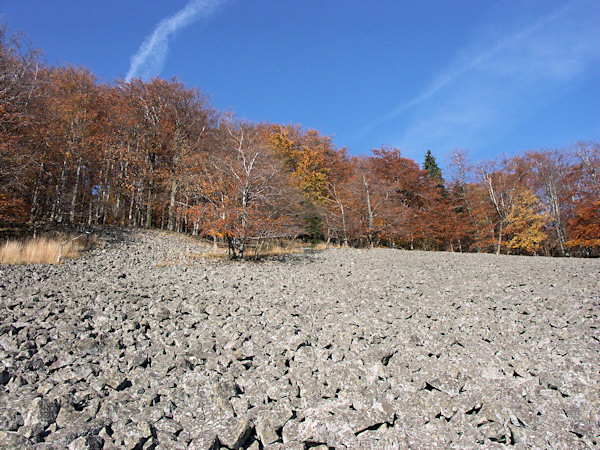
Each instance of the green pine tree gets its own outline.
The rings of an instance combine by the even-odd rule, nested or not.
[[[438,166],[436,161],[430,150],[427,150],[424,161],[423,168],[427,173],[429,177],[434,178],[442,178],[442,174],[441,170]]]

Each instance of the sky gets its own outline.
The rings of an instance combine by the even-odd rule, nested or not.
[[[504,0],[489,1],[471,0],[436,1],[430,0],[93,0],[0,0],[0,18],[11,31],[23,31],[48,63],[88,67],[103,83],[125,78],[176,77],[188,86],[201,88],[218,110],[233,111],[240,119],[302,125],[333,137],[335,145],[357,155],[382,146],[401,148],[403,154],[421,163],[428,148],[443,166],[453,148],[468,150],[473,160],[490,159],[529,150],[567,147],[579,140],[600,140],[600,1]]]

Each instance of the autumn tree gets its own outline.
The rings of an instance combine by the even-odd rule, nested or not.
[[[31,48],[24,37],[18,34],[10,34],[4,24],[0,24],[0,220],[9,221],[26,221],[28,206],[28,188],[32,183],[32,179],[38,174],[32,161],[34,155],[31,137],[31,131],[35,124],[34,106],[38,98],[38,90],[40,82],[38,75],[40,65],[38,57],[39,52]]]
[[[568,177],[572,163],[568,152],[557,150],[552,151],[542,151],[526,152],[523,158],[531,167],[532,180],[535,184],[536,192],[541,201],[546,205],[551,219],[550,233],[561,256],[565,255],[566,231],[566,224],[570,217],[573,204],[570,200],[574,194],[575,187],[570,182]]]
[[[450,219],[454,224],[451,233],[455,239],[459,250],[485,250],[493,240],[493,207],[489,201],[488,190],[481,183],[477,183],[475,165],[469,158],[467,150],[454,149],[449,156],[449,169],[451,174],[449,182],[449,197],[453,210]]]
[[[82,178],[87,175],[81,173],[92,166],[89,162],[97,155],[96,138],[98,134],[95,129],[98,116],[96,79],[88,70],[69,67],[62,67],[49,70],[47,94],[45,101],[46,123],[46,143],[54,154],[53,161],[57,175],[54,181],[55,197],[51,207],[50,220],[60,222],[67,216],[70,223],[75,223]]]
[[[217,174],[212,176],[212,184],[205,187],[205,207],[200,205],[193,210],[198,214],[204,214],[204,233],[220,237],[226,240],[232,258],[243,257],[246,246],[252,241],[259,243],[267,239],[290,237],[297,235],[301,231],[295,212],[296,207],[299,202],[299,192],[295,189],[280,157],[276,155],[268,143],[269,138],[268,127],[231,120],[221,122],[219,143],[219,153],[209,159],[210,170]]]
[[[302,205],[302,214],[306,223],[305,226],[309,234],[315,237],[321,234],[321,223],[322,219],[319,212],[327,195],[328,181],[330,170],[330,162],[336,159],[337,152],[332,143],[331,137],[321,135],[317,130],[311,129],[304,130],[299,126],[286,125],[286,126],[275,125],[271,127],[270,144],[276,153],[281,156],[292,176],[293,183],[303,194],[305,199]]]
[[[344,246],[348,246],[350,237],[356,234],[355,229],[356,222],[353,212],[356,209],[353,196],[353,187],[356,183],[354,179],[357,173],[353,163],[346,155],[343,149],[338,152],[334,153],[328,162],[329,173],[327,179],[326,191],[321,195],[319,205],[326,227],[325,234],[327,245],[334,238],[342,242]]]
[[[574,148],[576,163],[570,168],[570,172],[567,176],[569,183],[577,186],[572,215],[567,225],[567,234],[569,238],[565,245],[569,248],[576,251],[581,255],[591,256],[600,254],[600,144],[595,142],[578,142]]]
[[[507,225],[505,231],[509,237],[508,246],[511,249],[515,249],[535,254],[539,252],[542,244],[547,237],[544,227],[549,222],[549,216],[544,210],[544,206],[538,198],[529,190],[524,190],[516,193],[510,214],[505,218]]]
[[[574,152],[579,163],[572,168],[575,174],[575,178],[579,181],[581,190],[590,195],[594,195],[600,199],[600,143],[596,142],[579,142],[575,144]]]
[[[356,159],[355,192],[356,199],[355,203],[359,209],[361,233],[369,246],[373,246],[376,241],[383,238],[392,241],[412,239],[407,225],[410,219],[409,208],[415,199],[414,187],[418,185],[421,172],[417,164],[412,160],[401,156],[400,150],[383,148],[373,150],[373,156]]]
[[[575,214],[569,223],[570,240],[565,243],[569,248],[576,249],[587,256],[600,254],[600,199],[593,202],[587,202],[583,201],[578,204],[575,210]]]
[[[22,36],[10,34],[0,25],[0,221],[40,221],[156,227],[225,239],[233,257],[243,255],[247,245],[279,237],[322,237],[349,245],[387,245],[413,248],[488,251],[505,249],[532,254],[543,249],[551,255],[599,255],[600,143],[580,142],[568,149],[530,151],[493,161],[470,162],[466,151],[453,151],[445,182],[431,150],[427,151],[422,169],[398,150],[384,147],[354,158],[334,146],[332,138],[298,125],[256,124],[234,120],[232,114],[218,113],[199,89],[189,88],[177,80],[151,79],[98,83],[94,75],[85,68],[43,65]]]
[[[512,204],[515,192],[526,177],[526,172],[516,159],[504,158],[499,161],[490,161],[481,163],[478,169],[481,183],[487,192],[492,206],[495,213],[490,219],[493,229],[496,233],[496,253],[500,254],[503,245],[504,227],[506,220],[512,209]]]

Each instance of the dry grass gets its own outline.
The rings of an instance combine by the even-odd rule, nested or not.
[[[291,240],[279,239],[265,242],[257,247],[253,242],[247,245],[244,255],[245,260],[259,259],[278,257],[295,254],[302,254],[309,250],[315,250],[338,249],[345,248],[343,245],[330,243],[328,247],[325,242],[310,244],[300,240]],[[185,254],[181,254],[177,257],[168,257],[158,262],[155,267],[166,267],[192,263],[195,260],[209,260],[216,261],[229,259],[229,254],[227,248],[223,247],[221,242],[217,249],[214,248],[212,240],[202,240],[206,247],[211,249],[199,252],[193,252],[188,248]]]
[[[268,257],[272,257],[288,255],[293,254],[302,254],[306,250],[302,247],[294,246],[289,246],[273,245],[269,247],[261,249],[258,253],[258,258]],[[256,252],[252,251],[251,253],[253,257]]]
[[[344,245],[340,244],[334,244],[330,243],[329,245],[325,242],[319,242],[314,244],[309,247],[313,250],[321,251],[329,249],[340,249],[345,248]]]
[[[65,258],[72,259],[76,259],[84,246],[83,242],[77,240],[73,237],[67,236],[54,238],[42,237],[29,239],[24,242],[16,241],[12,240],[5,243],[0,248],[0,263],[11,264],[38,264],[45,263],[56,264],[61,262]]]
[[[188,257],[193,258],[206,259],[215,260],[220,259],[224,259],[228,258],[228,255],[226,250],[217,251],[211,250],[212,251],[207,251],[200,254],[187,254]]]

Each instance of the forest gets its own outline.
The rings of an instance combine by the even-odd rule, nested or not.
[[[443,174],[430,150],[426,152],[421,166],[395,148],[381,147],[361,156],[352,156],[343,148],[336,148],[331,137],[295,124],[255,123],[239,120],[230,112],[221,112],[212,106],[207,94],[176,79],[161,79],[101,82],[88,69],[64,65],[54,66],[43,63],[39,51],[28,46],[26,38],[0,27],[0,222],[4,224],[73,224],[157,228],[208,237],[227,245],[233,257],[243,256],[244,248],[274,239],[305,239],[350,246],[562,256],[600,256],[600,143],[579,141],[568,148],[531,150],[493,160],[471,161],[467,150],[454,149]]]

